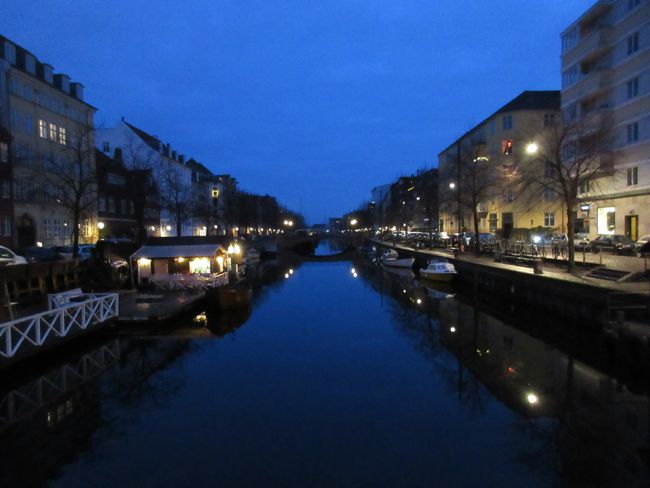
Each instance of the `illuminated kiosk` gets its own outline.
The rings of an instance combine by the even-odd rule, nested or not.
[[[149,238],[130,258],[132,269],[136,270],[137,281],[140,286],[152,285],[156,290],[190,290],[200,288],[222,286],[228,284],[228,272],[234,269],[243,251],[240,244],[225,236],[188,236],[184,237]]]

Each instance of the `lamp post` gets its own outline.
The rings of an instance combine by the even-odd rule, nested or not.
[[[105,227],[105,226],[104,222],[100,221],[97,225],[98,229],[98,240],[101,240],[102,238],[102,231]]]

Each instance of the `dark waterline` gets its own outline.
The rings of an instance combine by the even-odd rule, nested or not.
[[[455,290],[425,288],[404,274],[389,274],[371,267],[343,262],[282,265],[252,275],[274,277],[257,289],[255,307],[250,316],[215,319],[207,314],[152,336],[129,335],[108,339],[76,360],[105,366],[88,380],[0,432],[2,476],[29,485],[53,479],[52,486],[416,486],[645,486],[650,410],[647,395],[629,393],[626,386],[604,374],[451,296]],[[332,249],[318,249],[317,254],[332,254]]]

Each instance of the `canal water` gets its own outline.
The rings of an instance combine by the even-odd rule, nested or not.
[[[0,486],[102,487],[107,486],[388,486],[490,486],[509,487],[588,486],[646,486],[650,407],[646,392],[573,355],[558,344],[536,338],[515,310],[492,315],[456,290],[415,281],[409,272],[389,273],[364,261],[267,263],[249,272],[254,285],[253,310],[227,314],[199,313],[164,328],[125,328],[68,352],[68,357],[3,389],[0,400]]]

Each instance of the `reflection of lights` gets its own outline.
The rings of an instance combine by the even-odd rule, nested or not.
[[[451,333],[455,333],[456,332],[456,328],[453,326],[452,325],[449,329]]]
[[[294,272],[294,270],[293,269],[289,269],[289,274],[291,274],[291,276]]]
[[[290,275],[287,273],[286,272],[284,276],[287,280],[288,279]]]
[[[422,302],[422,301],[419,297],[416,301],[417,304],[421,304]]]
[[[206,324],[207,322],[207,317],[205,312],[202,312],[194,317],[193,322],[197,324]]]
[[[358,277],[358,274],[357,273],[353,273],[353,277],[356,278]]]
[[[351,273],[354,273],[352,274],[356,273],[356,269],[354,267],[351,269]]]
[[[406,289],[403,289],[403,292],[404,294],[408,292],[407,291]]]
[[[538,396],[534,393],[531,392],[526,395],[526,399],[530,405],[536,405],[539,401],[539,400]]]

